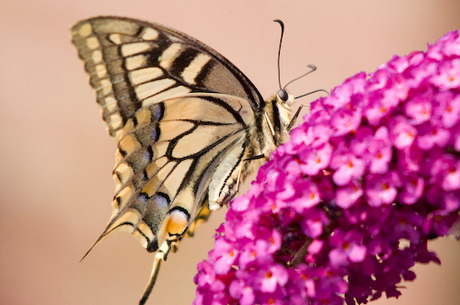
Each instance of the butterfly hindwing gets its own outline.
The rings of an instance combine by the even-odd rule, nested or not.
[[[133,233],[149,251],[155,251],[167,235],[182,234],[206,201],[208,195],[214,204],[220,204],[219,196],[224,178],[230,177],[244,154],[244,144],[247,140],[248,124],[254,120],[253,113],[248,105],[243,99],[228,95],[196,93],[169,99],[139,110],[135,116],[141,118],[133,128],[128,131],[126,126],[118,144],[117,161],[114,171],[114,178],[116,182],[116,191],[113,203],[114,213],[106,230],[107,235],[115,230],[127,229]],[[180,216],[183,226],[170,221],[169,216],[173,211],[176,218]],[[123,214],[134,211],[137,217],[131,216],[130,220],[125,220]],[[174,225],[172,231],[161,227],[163,225]],[[213,179],[217,174],[223,179]]]

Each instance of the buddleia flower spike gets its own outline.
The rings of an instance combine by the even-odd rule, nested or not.
[[[247,193],[231,202],[225,221],[217,231],[215,245],[207,260],[199,264],[195,282],[198,286],[194,305],[241,304],[304,304],[321,305],[364,304],[385,294],[389,297],[399,297],[401,280],[412,281],[416,274],[410,269],[416,263],[440,262],[436,254],[426,249],[429,240],[452,233],[458,237],[460,202],[460,39],[457,32],[449,32],[425,52],[415,52],[403,57],[395,56],[372,74],[359,73],[333,89],[329,97],[321,98],[311,104],[311,112],[305,115],[303,124],[292,131],[290,141],[278,147],[269,161],[260,168],[255,182]]]

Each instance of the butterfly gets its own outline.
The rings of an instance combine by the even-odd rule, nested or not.
[[[116,188],[113,200],[113,213],[105,229],[92,248],[108,236],[117,231],[127,231],[133,234],[149,252],[156,252],[151,278],[139,304],[144,304],[150,294],[158,273],[161,261],[166,259],[171,249],[174,253],[182,236],[193,235],[196,225],[206,220],[212,210],[218,209],[229,202],[236,194],[240,181],[267,159],[291,128],[290,110],[294,97],[281,88],[277,94],[265,101],[253,84],[241,71],[216,51],[190,36],[162,25],[133,19],[109,16],[92,18],[78,22],[71,29],[72,40],[83,62],[96,96],[107,131],[117,144],[116,160],[113,172]]]

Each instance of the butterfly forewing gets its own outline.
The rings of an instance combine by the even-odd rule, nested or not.
[[[96,93],[109,134],[118,140],[125,123],[139,109],[167,98],[193,92],[216,92],[241,97],[255,109],[264,103],[258,92],[246,77],[223,57],[200,42],[184,34],[162,26],[125,18],[113,17],[100,17],[78,22],[72,29],[72,40],[76,47],[90,77],[90,81]]]

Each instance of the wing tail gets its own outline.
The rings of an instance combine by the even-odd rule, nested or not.
[[[105,238],[104,233],[103,233],[90,248],[84,255],[80,260],[80,262],[84,260],[86,257],[97,244],[98,244]]]

